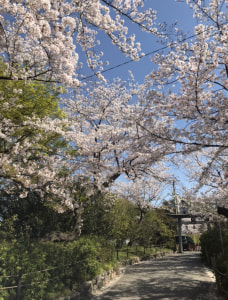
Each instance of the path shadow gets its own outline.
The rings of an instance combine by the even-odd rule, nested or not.
[[[208,300],[208,291],[214,283],[210,280],[207,281],[207,277],[206,269],[201,261],[200,254],[196,253],[190,254],[191,253],[181,255],[176,255],[150,261],[143,262],[139,264],[131,266],[127,268],[125,274],[116,284],[95,299],[102,300],[131,300],[135,299],[146,300],[170,299],[175,300]]]

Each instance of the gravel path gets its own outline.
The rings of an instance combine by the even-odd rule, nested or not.
[[[185,252],[181,254],[176,254],[169,256],[140,263],[126,268],[125,273],[111,283],[96,294],[93,299],[100,300],[151,300],[155,299],[164,300],[218,300],[223,299],[216,294],[215,278],[213,274],[202,262],[199,253],[193,252]]]

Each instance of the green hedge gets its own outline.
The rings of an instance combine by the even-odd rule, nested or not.
[[[101,237],[91,236],[82,236],[77,240],[66,243],[36,242],[32,243],[24,240],[2,240],[0,246],[0,300],[13,300],[17,299],[24,300],[47,300],[58,299],[58,297],[68,296],[79,289],[82,282],[90,280],[104,271],[117,267],[117,256],[114,242],[112,243]],[[143,247],[138,246],[138,257],[145,255]],[[131,253],[132,248],[130,246],[129,251],[129,257],[131,257]],[[122,259],[126,260],[126,250]],[[20,283],[21,285],[19,292],[17,287]]]
[[[47,300],[51,299],[55,299],[59,296],[70,295],[72,291],[77,289],[78,285],[82,282],[93,278],[100,273],[101,269],[109,263],[112,259],[114,251],[111,245],[102,239],[91,237],[82,237],[75,241],[67,243],[53,243],[43,242],[31,243],[27,245],[22,241],[14,240],[10,242],[3,240],[0,245],[0,300],[11,300],[16,298],[17,288],[4,289],[7,287],[12,287],[17,286],[21,281],[20,299],[27,300],[43,299]]]
[[[209,265],[214,269],[216,277],[217,285],[220,291],[228,295],[228,227],[227,223],[215,225],[213,229],[206,232],[202,234],[200,239],[202,255]]]

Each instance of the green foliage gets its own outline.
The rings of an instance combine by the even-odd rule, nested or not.
[[[35,299],[34,296],[35,294],[37,298],[42,299],[44,295],[45,291],[46,284],[48,281],[49,274],[46,272],[34,272],[34,270],[41,270],[46,267],[45,258],[46,253],[40,249],[37,245],[31,244],[29,246],[23,243],[23,241],[14,240],[11,242],[2,241],[0,248],[0,271],[1,281],[0,287],[6,286],[7,287],[14,286],[18,285],[20,273],[23,286],[21,291],[22,299]],[[16,289],[11,289],[7,290],[3,290],[4,295],[5,299],[15,299]],[[30,290],[23,288],[33,283]],[[39,282],[42,281],[42,284]]]
[[[193,234],[195,235],[190,235],[190,236],[193,240],[195,245],[199,245],[200,243],[200,239],[201,235],[199,234]]]
[[[100,249],[100,243],[95,240],[89,238],[83,237],[78,241],[76,241],[72,243],[72,250],[71,254],[74,259],[74,263],[73,278],[77,281],[84,281],[89,280],[98,275],[100,270],[100,266],[98,260]]]
[[[133,240],[135,239],[135,236],[137,224],[137,211],[135,206],[129,201],[122,199],[116,199],[112,207],[109,212],[104,215],[104,220],[105,220],[107,224],[109,221],[109,231],[106,230],[106,234],[109,239],[113,239],[115,240],[117,245],[122,245],[124,241],[128,239]]]
[[[43,201],[38,193],[32,191],[28,193],[27,197],[21,199],[13,195],[9,196],[3,193],[4,192],[0,193],[0,210],[1,228],[0,237],[3,237],[7,239],[11,239],[12,235],[18,238],[26,238],[30,240],[36,240],[42,238],[47,234],[54,231],[66,232],[67,231],[72,231],[74,223],[74,218],[71,210],[67,210],[60,215],[54,208]]]
[[[26,300],[37,299],[42,300],[56,299],[57,295],[70,295],[75,288],[82,282],[94,278],[105,265],[107,257],[107,253],[111,254],[112,246],[107,243],[105,244],[103,239],[88,237],[81,237],[80,239],[66,244],[58,243],[47,243],[41,242],[29,244],[22,240],[4,241],[0,245],[0,289],[6,287],[17,286],[20,274],[21,274],[21,299]],[[1,296],[6,300],[16,299],[16,289],[1,290]]]
[[[25,199],[19,199],[12,197],[5,203],[6,209],[2,206],[1,238],[3,242],[0,247],[0,287],[17,286],[21,273],[21,299],[33,299],[55,299],[59,296],[69,295],[85,281],[92,279],[103,270],[115,269],[117,257],[116,246],[121,247],[126,239],[130,239],[139,244],[135,253],[131,253],[134,247],[122,248],[119,253],[120,259],[126,260],[128,254],[130,259],[139,256],[157,253],[150,245],[158,243],[166,243],[172,234],[168,220],[162,211],[157,210],[148,211],[139,225],[138,218],[138,210],[130,201],[119,199],[110,203],[100,194],[92,200],[83,215],[85,226],[84,232],[80,238],[72,242],[62,243],[40,242],[40,237],[53,230],[65,231],[70,229],[72,225],[71,214],[60,215],[53,211],[52,207],[46,206],[37,194],[31,191]],[[16,288],[3,290],[4,300],[16,299]],[[79,193],[80,199],[87,201],[83,193]],[[86,229],[90,234],[85,234]],[[95,230],[91,227],[95,225]]]
[[[170,228],[170,225],[169,220],[165,214],[162,210],[157,209],[155,210],[151,210],[146,213],[143,218],[141,223],[139,224],[138,225],[138,240],[140,244],[140,245],[148,247],[149,246],[154,244],[158,245],[159,244],[165,244],[169,243],[174,240],[173,239],[173,233],[174,235],[172,228]]]
[[[213,229],[203,233],[200,238],[200,242],[201,246],[202,254],[206,259],[207,255],[212,256],[216,256],[223,252],[222,248],[226,249],[225,253],[228,253],[228,229],[225,227],[223,225],[220,232],[219,226],[216,225]]]
[[[55,223],[57,223],[61,229],[65,226],[69,230],[71,219],[68,213],[69,223],[64,213],[63,217],[58,217],[51,207],[45,206],[35,193],[31,192],[26,199],[18,199],[19,193],[19,188],[24,186],[25,176],[28,175],[31,185],[38,183],[40,192],[47,182],[42,182],[38,171],[42,171],[43,167],[47,167],[47,158],[57,154],[60,156],[67,152],[76,153],[75,147],[69,144],[66,140],[60,133],[54,131],[47,131],[52,128],[43,129],[37,125],[32,126],[36,122],[45,124],[45,118],[52,119],[63,119],[65,115],[59,106],[59,102],[60,88],[52,83],[42,82],[26,82],[22,80],[2,80],[0,82],[0,121],[5,120],[9,123],[9,129],[8,127],[0,139],[0,154],[3,153],[9,156],[16,163],[5,163],[0,167],[5,171],[1,172],[0,180],[1,184],[0,191],[0,221],[6,225],[6,219],[18,218],[13,225],[16,231],[17,237],[19,232],[24,235],[29,233],[32,237],[38,238],[53,229]],[[54,178],[65,177],[69,175],[69,169],[58,168],[59,174]],[[4,192],[9,185],[15,185],[14,195],[8,195]],[[0,75],[4,74],[6,68],[0,59]],[[20,145],[19,149],[24,149],[27,151],[12,151],[15,145]],[[63,123],[60,130],[67,130]],[[33,124],[25,123],[32,118]],[[52,198],[52,202],[60,200]],[[29,176],[25,171],[30,170]]]
[[[120,249],[117,249],[118,253],[118,261],[123,262],[127,260],[125,259],[143,258],[146,256],[152,255],[156,255],[159,253],[165,252],[169,250],[170,252],[170,248],[163,247],[157,246],[153,246],[153,245],[146,247],[147,246],[135,245],[133,246],[125,246]]]
[[[107,220],[106,215],[109,215],[111,208],[112,210],[112,205],[107,201],[106,200],[105,195],[100,192],[98,192],[93,195],[90,199],[87,206],[84,211],[82,216],[83,220],[83,223],[82,234],[89,235],[102,236],[106,236],[108,233],[110,229],[110,224],[111,224],[110,220]],[[81,199],[81,197],[83,195],[79,195]],[[83,200],[86,201],[86,199]]]
[[[222,224],[216,224],[213,229],[203,233],[200,238],[201,247],[202,255],[209,265],[213,267],[216,277],[217,285],[222,293],[223,292],[228,293],[228,231],[227,222]]]
[[[12,121],[16,124],[22,124],[22,122],[33,116],[41,119],[47,116],[54,118],[60,118],[64,116],[63,112],[59,107],[59,101],[58,97],[60,93],[60,89],[52,83],[42,82],[35,82],[29,83],[22,80],[11,81],[7,80],[0,80],[0,89],[1,93],[0,108],[2,116]],[[4,73],[5,66],[0,61],[0,75]],[[7,105],[7,103],[9,104],[11,103],[15,105]]]
[[[65,115],[59,106],[59,102],[60,88],[51,83],[41,82],[35,82],[29,83],[22,80],[0,80],[0,119],[7,119],[11,121],[13,125],[13,129],[7,141],[0,138],[0,152],[2,151],[6,152],[10,150],[13,144],[18,143],[22,144],[26,140],[33,142],[35,137],[39,136],[39,143],[32,146],[33,150],[27,158],[27,160],[36,160],[38,161],[40,153],[45,153],[49,155],[56,153],[60,149],[65,149],[68,145],[67,143],[60,134],[53,131],[48,133],[40,128],[27,125],[24,122],[32,118],[34,122],[38,119],[42,120],[46,117],[54,119],[62,119]],[[0,74],[3,74],[5,70],[4,64],[0,62]],[[8,170],[9,176],[14,174],[15,170],[12,168]],[[63,125],[61,129],[65,129]]]
[[[173,241],[173,237],[175,228],[171,225],[170,220],[165,214],[163,210],[151,210],[146,212],[141,222],[139,224],[138,211],[137,207],[130,202],[124,199],[116,199],[111,203],[106,201],[106,199],[100,195],[85,209],[83,216],[84,224],[82,230],[82,234],[90,234],[102,236],[109,240],[115,241],[117,247],[121,248],[126,240],[130,240],[132,243],[137,242],[144,246],[147,246],[151,244],[164,244]]]

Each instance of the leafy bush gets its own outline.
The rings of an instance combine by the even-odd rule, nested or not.
[[[200,239],[201,245],[202,255],[209,265],[212,266],[215,272],[217,284],[221,292],[228,293],[228,236],[228,231],[227,224],[225,223],[220,226],[215,226],[213,229],[202,234]]]
[[[207,260],[208,254],[210,257],[215,256],[217,257],[220,253],[224,252],[224,254],[227,254],[228,246],[228,229],[224,226],[222,226],[221,232],[218,226],[215,226],[213,229],[203,233],[200,238],[201,249],[203,257]]]
[[[47,267],[46,262],[46,253],[39,249],[38,245],[31,244],[27,246],[21,241],[13,240],[12,242],[8,242],[2,241],[0,248],[0,287],[6,287],[17,286],[21,279],[21,299],[41,299],[45,293],[45,289],[47,285],[49,278],[50,274],[47,272],[37,272]],[[1,296],[4,297],[4,300],[11,299],[15,299],[16,292],[16,288],[1,291]],[[33,296],[36,295],[36,298]],[[28,285],[30,288],[28,289]]]
[[[26,245],[23,240],[3,241],[0,245],[0,288],[17,286],[21,277],[21,286],[20,295],[23,300],[43,299],[47,300],[52,299],[56,299],[57,295],[70,295],[78,286],[82,281],[90,280],[100,273],[101,268],[110,260],[112,250],[112,246],[103,240],[98,238],[86,237],[81,237],[80,239],[66,244],[58,243],[39,242]],[[0,290],[1,294],[0,299],[9,300],[16,298],[17,288],[5,289]]]

